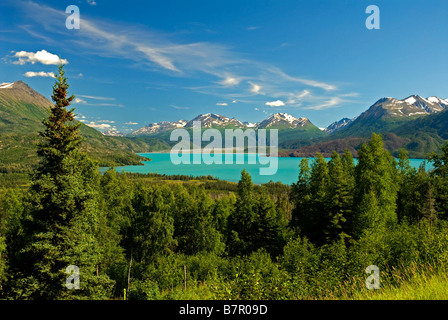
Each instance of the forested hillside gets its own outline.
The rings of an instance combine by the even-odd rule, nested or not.
[[[448,143],[439,154],[429,157],[435,169],[429,172],[411,167],[405,150],[395,159],[385,150],[381,136],[374,134],[358,151],[359,160],[355,166],[352,155],[348,150],[341,156],[335,152],[328,163],[319,153],[313,161],[305,159],[299,163],[300,173],[295,184],[288,186],[277,183],[255,186],[247,172],[243,170],[238,184],[221,182],[205,176],[195,181],[186,177],[163,179],[156,175],[120,174],[111,169],[101,176],[94,162],[80,149],[79,124],[73,123],[73,112],[67,109],[71,103],[63,70],[61,66],[54,92],[55,106],[45,121],[38,153],[39,164],[33,172],[29,186],[1,188],[0,197],[0,298],[8,299],[123,299],[125,294],[127,299],[348,299],[373,297],[380,292],[391,294],[416,278],[446,280],[441,276],[446,269],[448,254]],[[373,293],[366,288],[366,266],[377,265],[381,275],[381,288]],[[67,267],[77,267],[81,275],[78,289],[67,285]],[[438,293],[440,298],[448,298],[446,284]],[[431,298],[429,287],[426,298]]]
[[[42,120],[49,116],[49,110],[52,105],[50,101],[35,91],[22,81],[11,83],[7,88],[0,89],[0,172],[27,172],[38,163],[38,158],[36,153],[39,136],[39,132],[43,130]],[[100,132],[82,123],[79,128],[79,132],[85,141],[80,147],[86,153],[101,166],[138,165],[143,158],[134,153],[165,149],[170,146],[160,139],[148,137],[135,138],[113,137],[106,137]]]

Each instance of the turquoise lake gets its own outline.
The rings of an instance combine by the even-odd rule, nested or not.
[[[139,153],[140,156],[150,158],[150,161],[143,161],[144,166],[131,166],[115,167],[118,172],[123,171],[137,173],[154,173],[170,175],[180,175],[203,176],[210,175],[223,180],[238,182],[240,178],[241,170],[246,169],[252,177],[252,181],[257,184],[267,183],[271,180],[275,182],[279,181],[285,184],[291,184],[297,181],[299,170],[298,166],[302,158],[281,157],[277,158],[278,162],[278,167],[277,172],[273,175],[260,175],[260,167],[268,167],[270,164],[260,164],[257,156],[256,164],[248,164],[248,155],[244,154],[244,164],[237,164],[235,160],[236,156],[235,154],[233,164],[225,164],[223,160],[221,164],[206,164],[201,161],[201,164],[192,164],[192,160],[189,164],[181,164],[177,165],[173,164],[170,158],[170,153]],[[413,167],[419,167],[424,160],[422,159],[410,159],[410,162]],[[221,158],[224,160],[224,153]],[[430,168],[429,163],[426,168]],[[102,172],[106,168],[101,168]]]

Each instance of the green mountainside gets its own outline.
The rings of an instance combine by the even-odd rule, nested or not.
[[[284,113],[277,113],[259,123],[250,125],[236,119],[214,114],[201,115],[190,121],[165,122],[150,124],[127,136],[106,136],[97,130],[86,125],[82,124],[80,128],[81,135],[85,138],[82,147],[100,166],[117,166],[141,164],[142,158],[135,153],[168,150],[179,141],[170,141],[171,131],[182,126],[192,134],[192,121],[201,121],[203,130],[210,128],[219,129],[224,139],[225,129],[278,129],[278,137],[280,156],[312,157],[318,152],[329,157],[334,149],[342,154],[346,148],[356,156],[357,151],[373,132],[383,134],[384,146],[396,156],[401,148],[406,148],[411,158],[424,158],[428,153],[441,151],[441,147],[448,138],[448,101],[433,97],[425,99],[418,96],[411,96],[405,99],[382,98],[355,119],[347,121],[347,125],[334,132],[328,133],[318,128],[306,118],[296,118]],[[42,120],[48,117],[48,110],[53,105],[50,101],[35,91],[21,80],[10,84],[0,86],[0,172],[17,172],[26,171],[37,161],[36,144],[39,139],[39,132],[43,130]],[[210,142],[203,142],[202,147],[206,146]],[[269,145],[269,133],[267,136]]]
[[[0,172],[15,172],[26,171],[37,162],[36,145],[39,139],[39,132],[43,130],[42,120],[48,117],[48,110],[53,105],[50,101],[35,91],[22,81],[18,81],[5,88],[0,88]],[[96,130],[83,124],[79,127],[81,134],[85,139],[81,148],[102,166],[137,165],[144,159],[134,153],[160,150],[169,147],[166,143],[158,139],[145,137],[138,138],[116,137],[108,137]]]
[[[448,101],[435,97],[423,98],[417,95],[413,95],[401,101],[393,98],[383,98],[379,100],[357,118],[345,122],[345,126],[314,143],[305,143],[282,153],[283,156],[290,156],[309,157],[319,152],[326,156],[331,156],[332,151],[335,150],[342,154],[346,148],[356,156],[358,150],[364,142],[366,142],[373,132],[383,135],[384,145],[395,157],[401,148],[408,149],[410,158],[425,158],[428,153],[440,152],[443,145],[448,138]]]

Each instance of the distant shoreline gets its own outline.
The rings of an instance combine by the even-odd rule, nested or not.
[[[141,152],[137,153],[139,154],[146,153],[150,154],[157,153],[169,153],[172,151],[170,150],[162,150],[161,151],[157,151]],[[248,154],[257,154],[257,152],[248,152],[247,150],[243,150],[239,151],[235,148],[231,148],[230,151]],[[230,149],[228,148],[220,148],[222,149],[215,148],[214,150],[218,151],[218,150],[222,153],[220,154],[224,154]],[[193,154],[198,154],[197,152],[193,152],[191,151],[188,153]],[[214,154],[214,152],[210,153],[213,154]],[[268,154],[267,154],[268,156],[270,155]],[[202,151],[204,148],[201,150]]]

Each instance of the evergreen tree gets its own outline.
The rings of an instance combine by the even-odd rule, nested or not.
[[[260,248],[264,248],[267,252],[272,254],[275,256],[280,253],[284,245],[283,229],[286,224],[284,217],[279,214],[273,201],[263,193],[260,193],[256,198],[254,209],[256,216],[256,220],[253,227],[254,241],[252,248],[252,252]]]
[[[352,182],[353,178],[351,168],[347,162],[345,166],[341,158],[338,153],[334,151],[328,164],[329,172],[328,205],[328,225],[325,231],[327,235],[327,241],[331,242],[333,240],[347,237],[350,231],[348,227],[347,222],[352,213],[353,205],[353,199],[354,185]]]
[[[176,244],[174,237],[174,223],[171,211],[173,209],[174,195],[168,187],[147,187],[140,182],[136,186],[132,198],[132,207],[123,211],[127,216],[127,220],[123,232],[123,244],[129,262],[128,269],[128,283],[127,288],[129,289],[131,278],[139,277],[139,272],[134,272],[134,263],[141,264],[148,264],[153,262],[157,257],[164,256],[172,252]]]
[[[78,150],[82,140],[79,134],[80,123],[74,123],[74,109],[67,110],[74,96],[67,97],[68,85],[61,65],[54,85],[52,98],[54,102],[48,118],[43,121],[45,129],[41,134],[43,142],[38,145],[39,165],[33,173],[30,191],[30,205],[32,209],[25,219],[25,244],[13,266],[15,277],[14,289],[18,298],[43,299],[84,299],[103,298],[109,296],[112,282],[107,276],[98,274],[97,267],[101,260],[101,256],[95,235],[98,224],[98,216],[97,189],[99,176],[96,165],[83,153]],[[80,288],[69,290],[66,286],[66,280],[69,276],[66,272],[66,268],[71,265],[77,266],[80,273]]]
[[[359,236],[367,229],[371,228],[380,232],[387,226],[397,223],[396,202],[398,187],[398,182],[396,178],[397,171],[394,165],[394,161],[388,151],[384,150],[383,143],[381,136],[373,133],[371,138],[368,144],[363,144],[358,152],[359,160],[355,169],[356,187],[355,195],[356,215],[354,218],[354,226],[356,235]]]
[[[330,179],[328,165],[324,157],[319,152],[315,158],[311,167],[311,172],[309,190],[311,197],[310,205],[307,213],[301,225],[303,233],[310,241],[318,245],[324,244],[326,237],[326,229],[330,222],[328,213],[329,207],[329,193]]]
[[[128,213],[131,209],[131,201],[133,196],[132,187],[130,186],[126,175],[119,177],[115,169],[111,168],[104,173],[100,180],[101,210],[98,220],[99,220],[97,232],[97,236],[102,256],[103,257],[99,267],[100,272],[104,271],[108,276],[116,281],[115,294],[119,295],[126,286],[128,265],[123,247],[121,246],[125,227],[128,225]]]
[[[24,204],[23,195],[21,191],[17,189],[8,189],[0,202],[0,298],[3,294],[3,289],[10,291],[10,289],[7,282],[8,276],[7,268],[10,261],[14,261],[14,258],[17,254],[18,249],[22,246],[23,237],[21,236],[23,233],[23,228],[21,224],[21,220],[25,209]]]
[[[404,220],[410,223],[418,223],[424,219],[431,222],[436,218],[436,208],[434,196],[434,190],[432,178],[428,176],[424,165],[417,169],[411,167],[407,154],[407,150],[402,149],[398,157],[398,173],[397,178],[399,181],[399,190],[397,196],[397,216],[400,221]]]
[[[238,191],[237,193],[238,197],[235,206],[235,211],[229,216],[228,229],[229,234],[228,235],[229,251],[231,255],[241,255],[250,253],[254,247],[256,234],[254,232],[256,220],[255,203],[253,192],[253,185],[252,180],[249,174],[245,169],[241,173],[241,178],[238,184]]]
[[[429,157],[429,161],[432,162],[434,169],[431,174],[434,184],[434,191],[435,205],[438,215],[441,219],[448,220],[448,140],[442,148],[440,155],[436,154],[431,154]]]
[[[232,213],[235,205],[236,199],[235,195],[233,193],[229,196],[226,196],[220,199],[215,199],[213,206],[212,213],[213,224],[214,228],[218,231],[223,235],[227,235],[228,221],[229,217]]]
[[[291,199],[294,203],[294,208],[292,214],[291,225],[294,227],[300,227],[304,221],[311,207],[310,203],[311,199],[311,196],[309,188],[311,171],[310,169],[309,162],[307,158],[303,158],[300,163],[299,168],[299,172],[298,181],[292,185],[291,192]]]
[[[175,202],[174,206],[175,226],[175,237],[178,242],[178,250],[187,254],[194,254],[200,252],[213,252],[219,254],[224,250],[224,244],[221,233],[215,228],[212,214],[213,206],[212,201],[203,188],[194,187],[187,191],[183,186],[175,189]]]

